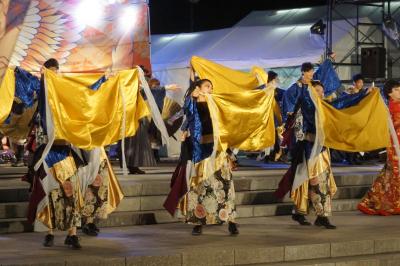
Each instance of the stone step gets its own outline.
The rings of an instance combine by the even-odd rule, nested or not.
[[[170,190],[170,181],[171,175],[160,174],[160,175],[155,174],[147,177],[126,177],[118,176],[125,196],[129,197],[142,196],[156,196],[167,195]],[[237,191],[249,191],[272,190],[276,189],[281,179],[281,175],[266,176],[264,171],[250,171],[247,173],[243,171],[240,173],[236,173],[237,177],[234,177],[235,189]],[[28,201],[29,197],[28,188],[29,188],[28,184],[17,179],[0,180],[0,203],[13,202],[21,202]],[[366,172],[362,173],[337,174],[335,178],[338,187],[353,186],[370,186],[376,176],[376,172]]]
[[[117,212],[136,211],[145,211],[160,210],[164,209],[163,204],[166,198],[166,195],[157,195],[153,196],[130,196],[124,198],[116,210]],[[275,198],[274,193],[275,190],[257,190],[253,191],[240,191],[236,192],[236,205],[249,205],[272,204],[281,202]],[[27,212],[28,202],[24,201],[25,202],[10,202],[0,203],[0,219],[5,218],[18,218],[25,217]],[[369,187],[367,186],[348,186],[344,187],[339,187],[333,199],[358,199],[364,196]],[[290,198],[286,197],[283,202],[290,202]]]
[[[395,216],[387,217],[366,216],[354,213],[341,213],[334,216],[338,230],[327,230],[313,226],[303,227],[296,225],[286,217],[239,219],[241,235],[234,237],[227,236],[227,226],[211,226],[204,228],[203,235],[195,237],[190,235],[191,226],[182,224],[170,224],[136,227],[104,228],[98,237],[81,236],[82,250],[75,252],[68,251],[63,244],[65,233],[56,233],[55,248],[42,248],[41,243],[44,234],[29,233],[25,234],[11,234],[0,238],[3,245],[0,254],[2,265],[117,265],[125,266],[132,265],[141,266],[148,265],[167,266],[260,265],[271,266],[318,265],[322,266],[399,265],[400,253],[400,232],[395,230],[400,218]]]
[[[99,224],[100,227],[114,227],[123,226],[142,225],[159,224],[179,222],[179,219],[172,217],[165,209],[158,209],[160,210],[142,211],[118,211],[113,213],[105,220],[101,220]],[[241,205],[237,206],[238,217],[242,218],[267,217],[279,215],[290,215],[293,207],[292,203],[286,202],[288,203],[263,204],[257,205]],[[23,214],[20,218],[16,218],[0,219],[0,233],[8,233],[29,232],[33,230],[32,226],[28,224]],[[333,201],[333,205],[332,208],[333,212],[339,212],[352,211],[356,210],[356,207],[359,202],[359,199],[339,199]]]
[[[400,265],[400,254],[396,252],[391,253],[370,255],[351,256],[339,258],[319,259],[302,260],[290,262],[254,264],[243,265],[245,266],[251,266],[249,265],[258,266],[377,266],[381,265],[390,266],[396,266]]]

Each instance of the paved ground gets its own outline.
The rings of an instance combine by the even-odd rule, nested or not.
[[[329,260],[333,257],[362,255],[369,256],[384,253],[400,252],[400,217],[376,217],[366,216],[356,212],[335,213],[332,221],[339,229],[330,231],[314,227],[301,227],[292,222],[288,216],[239,219],[241,235],[235,238],[228,235],[226,226],[212,226],[204,229],[204,235],[197,237],[190,236],[191,226],[179,223],[142,226],[118,227],[102,229],[100,236],[96,238],[81,236],[82,251],[72,251],[63,245],[65,235],[61,232],[57,233],[55,248],[42,248],[43,233],[25,233],[0,235],[0,265],[158,265],[208,265],[223,264],[227,265],[292,261],[317,258]],[[249,160],[233,174],[237,177],[280,177],[288,166],[284,164],[263,164]],[[115,167],[116,174],[121,181],[131,181],[135,182],[169,180],[176,163],[166,163],[156,168],[145,168],[147,175],[123,176],[121,170]],[[5,186],[26,187],[26,183],[20,181],[19,177],[25,172],[26,168],[0,167],[0,189]],[[376,173],[381,169],[382,165],[350,166],[336,165],[332,170],[337,174],[353,174],[358,175]]]
[[[170,224],[113,228],[103,229],[101,233],[97,238],[81,236],[82,250],[76,251],[70,250],[63,245],[64,233],[57,233],[55,247],[51,248],[42,247],[43,234],[39,233],[10,234],[0,236],[0,261],[2,265],[18,263],[58,262],[62,263],[74,261],[78,261],[82,263],[86,260],[120,259],[131,258],[146,256],[164,257],[163,262],[169,265],[174,265],[173,261],[169,261],[182,254],[190,262],[198,261],[199,251],[206,249],[212,252],[222,260],[232,251],[237,261],[256,254],[251,255],[254,250],[262,248],[271,253],[270,257],[281,256],[280,248],[294,246],[303,247],[304,252],[324,252],[328,244],[329,256],[334,256],[335,251],[340,256],[352,254],[356,251],[366,252],[370,248],[374,249],[371,254],[377,253],[377,241],[386,239],[400,247],[400,216],[384,217],[366,216],[356,212],[339,213],[331,221],[338,226],[338,230],[327,230],[314,227],[301,227],[290,220],[288,216],[245,219],[240,219],[240,236],[232,237],[228,235],[226,226],[211,226],[204,229],[204,235],[195,237],[190,235],[191,226],[183,224]],[[202,258],[207,261],[213,258]],[[186,263],[191,266],[197,263]],[[294,256],[303,256],[298,254]]]

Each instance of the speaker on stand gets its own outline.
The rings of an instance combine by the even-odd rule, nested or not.
[[[368,48],[361,48],[361,73],[363,76],[365,78],[374,80],[380,78],[386,78],[386,49],[382,47],[372,47]]]

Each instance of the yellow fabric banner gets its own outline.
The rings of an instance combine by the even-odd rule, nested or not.
[[[318,108],[320,111],[320,119],[324,133],[324,146],[335,149],[352,152],[361,151],[369,151],[390,146],[390,136],[388,122],[388,113],[387,108],[380,95],[379,90],[373,89],[358,105],[340,110],[336,109],[329,104],[319,99]]]
[[[14,98],[15,92],[15,79],[14,70],[10,68],[9,67],[6,71],[6,72],[0,87],[0,125],[2,125],[9,115],[10,114]]]
[[[92,74],[75,76],[77,75],[62,76],[48,70],[45,71],[45,78],[48,102],[52,113],[55,135],[55,139],[63,139],[80,148],[89,150],[98,147],[106,146],[120,139],[122,127],[124,108],[124,101],[126,111],[125,136],[131,136],[135,134],[139,124],[138,120],[150,114],[149,111],[139,91],[139,82],[138,69],[121,71],[104,82],[98,90],[92,90],[89,86],[101,77],[101,75]]]
[[[274,94],[273,90],[262,90],[256,89],[260,84],[256,73],[261,70],[251,73],[247,73],[231,69],[199,57],[193,57],[191,63],[196,73],[203,79],[209,79],[213,84],[213,89],[212,98],[215,103],[216,109],[216,117],[218,117],[218,121],[212,121],[218,125],[220,142],[224,150],[229,147],[249,151],[259,150],[273,145],[275,141],[275,129],[273,113]],[[209,104],[210,112],[214,112],[213,111]],[[266,77],[258,77],[262,80]]]

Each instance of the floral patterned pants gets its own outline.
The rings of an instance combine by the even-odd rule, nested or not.
[[[193,224],[200,224],[204,225],[209,224],[220,224],[224,222],[234,222],[236,214],[235,203],[235,193],[231,170],[227,164],[217,171],[210,177],[197,186],[196,187],[192,187],[187,195],[187,205],[186,222]]]
[[[79,197],[79,179],[77,175],[73,175],[68,179],[61,184],[60,188],[55,189],[50,192],[49,197],[49,202],[50,214],[52,222],[53,228],[51,229],[56,229],[64,231],[81,225],[81,218],[80,211],[78,207]]]
[[[310,179],[309,184],[309,198],[317,216],[321,216],[326,217],[331,216],[331,212],[332,200],[330,193],[329,182],[329,174],[324,172],[317,177]]]
[[[92,223],[99,219],[103,219],[107,218],[108,210],[107,212],[108,204],[108,192],[109,178],[109,174],[106,163],[106,160],[103,160],[100,166],[99,172],[94,181],[86,190],[84,197],[84,206],[82,212],[82,220],[83,224]]]

